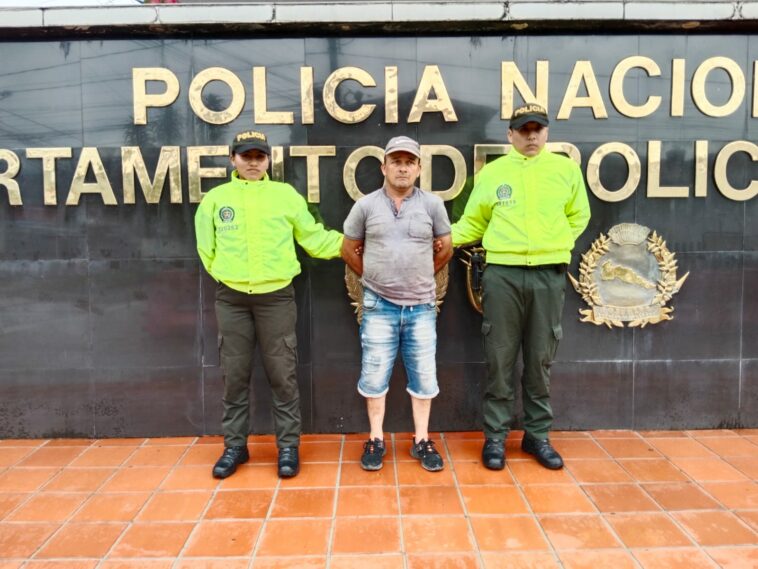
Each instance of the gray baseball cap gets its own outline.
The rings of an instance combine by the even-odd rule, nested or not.
[[[421,157],[420,147],[418,142],[406,136],[398,136],[390,139],[385,148],[385,155],[387,155],[401,151],[407,152],[419,158]]]

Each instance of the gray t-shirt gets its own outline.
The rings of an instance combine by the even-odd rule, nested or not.
[[[350,239],[364,241],[362,284],[385,299],[398,305],[407,306],[433,302],[436,297],[436,287],[434,277],[433,238],[449,234],[452,229],[442,200],[437,196],[414,187],[412,193],[403,200],[400,210],[396,210],[394,202],[382,187],[355,202],[344,224],[344,235]]]

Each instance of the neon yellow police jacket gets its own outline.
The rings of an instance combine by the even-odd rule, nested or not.
[[[305,199],[289,184],[272,181],[266,176],[257,182],[240,179],[234,169],[229,182],[216,187],[204,196],[195,214],[197,250],[204,267],[213,278],[236,290],[250,294],[271,292],[286,287],[301,270],[296,254],[293,237],[306,252],[313,257],[328,259],[339,256],[342,242],[342,234],[336,231],[326,230],[322,224],[316,222],[307,207]]]
[[[527,157],[513,150],[482,168],[461,219],[452,226],[452,239],[455,246],[481,241],[487,253],[486,262],[494,264],[528,266],[568,263],[576,238],[585,230],[590,218],[590,210],[586,191],[580,168],[574,161],[562,155],[552,153],[544,149],[535,157]]]

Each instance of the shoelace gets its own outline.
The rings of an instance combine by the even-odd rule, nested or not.
[[[429,440],[418,444],[422,444],[423,446],[421,450],[423,454],[438,454],[434,446],[434,442],[431,440]]]
[[[370,454],[374,454],[381,453],[383,448],[373,440],[369,440],[364,443],[364,452],[368,452]]]

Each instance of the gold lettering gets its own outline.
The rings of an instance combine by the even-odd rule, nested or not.
[[[7,191],[10,206],[22,206],[23,204],[21,197],[19,185],[14,179],[20,170],[20,161],[17,155],[12,151],[5,149],[0,149],[0,161],[4,161],[7,166],[5,171],[0,174],[0,186],[5,187]]]
[[[737,110],[744,100],[746,86],[744,73],[738,64],[731,59],[719,56],[706,59],[696,70],[692,79],[692,98],[699,110],[708,116],[715,117],[722,117],[727,116]],[[731,83],[731,93],[727,102],[720,106],[714,105],[707,99],[706,86],[708,76],[714,69],[723,69],[729,76]]]
[[[727,171],[728,162],[732,155],[738,152],[744,152],[750,155],[753,162],[758,161],[758,145],[752,142],[741,140],[732,142],[724,146],[717,156],[714,165],[714,177],[717,189],[727,198],[736,201],[746,201],[751,199],[758,195],[758,180],[752,180],[747,188],[741,189],[734,188],[728,180]]]
[[[549,68],[549,61],[539,59],[536,63],[536,96],[516,65],[513,61],[501,61],[501,119],[506,120],[511,118],[514,108],[514,87],[524,101],[535,101],[546,109],[548,104]]]
[[[118,205],[111,185],[97,148],[91,147],[84,147],[81,151],[80,157],[73,177],[66,201],[67,206],[78,206],[82,194],[99,194],[105,205]],[[96,182],[86,182],[87,173],[91,167]]]
[[[254,111],[254,119],[256,124],[294,124],[294,113],[290,111],[267,111],[267,86],[266,67],[257,66],[253,68],[253,73]]]
[[[385,123],[390,124],[396,124],[399,122],[398,101],[399,96],[398,91],[398,66],[385,66]]]
[[[487,162],[488,156],[501,155],[507,154],[513,147],[509,144],[476,144],[474,147],[474,181],[476,181],[479,172]],[[575,145],[565,142],[546,142],[545,149],[551,152],[563,154],[575,161],[581,167],[581,154],[579,150]]]
[[[602,145],[595,150],[588,160],[586,175],[589,188],[595,196],[604,201],[613,203],[622,201],[632,195],[638,186],[641,176],[641,162],[635,151],[629,145],[619,142],[611,142]],[[627,179],[621,188],[615,191],[606,189],[600,179],[600,166],[603,159],[611,153],[616,153],[621,155],[627,163],[628,173]]]
[[[422,77],[407,120],[408,124],[421,122],[422,114],[432,112],[441,112],[445,122],[456,122],[458,119],[449,96],[438,66],[436,65],[426,65]],[[433,90],[436,98],[432,99],[430,97]]]
[[[57,148],[28,148],[26,151],[26,157],[32,159],[42,159],[43,184],[44,205],[57,205],[56,159],[61,158],[72,158],[72,147],[59,147]]]
[[[444,145],[421,145],[421,170],[420,189],[431,192],[437,195],[444,201],[452,200],[460,194],[465,184],[467,171],[464,157],[459,150],[452,146]],[[454,178],[452,184],[444,190],[434,190],[432,186],[432,162],[433,156],[443,156],[448,158],[452,163],[454,170]]]
[[[180,146],[168,146],[161,149],[153,180],[151,181],[142,155],[139,147],[121,147],[122,160],[123,204],[135,204],[135,171],[147,204],[158,204],[168,175],[169,181],[170,203],[182,203],[181,173]]]
[[[573,108],[580,107],[591,107],[595,119],[599,118],[603,119],[608,118],[607,112],[602,97],[592,66],[591,61],[582,60],[576,62],[556,119],[562,120],[569,119]],[[587,92],[587,96],[579,96],[578,91],[583,82]]]
[[[271,146],[271,179],[277,181],[284,181],[284,150],[283,146]]]
[[[132,68],[133,103],[134,125],[147,125],[147,107],[163,107],[170,106],[177,98],[179,94],[179,81],[175,74],[168,69],[160,67],[153,68]],[[147,94],[147,81],[162,82],[165,86],[165,92],[156,94]]]
[[[320,203],[320,191],[319,158],[322,156],[336,156],[336,146],[292,146],[290,149],[290,156],[295,157],[306,157],[307,179],[307,201],[310,203]]]
[[[300,67],[300,86],[301,102],[302,124],[314,124],[314,76],[312,67]]]
[[[695,140],[695,197],[707,197],[708,166],[708,149],[709,145],[707,140]]]
[[[233,121],[239,116],[243,109],[245,101],[245,92],[243,84],[235,74],[227,69],[219,67],[211,67],[201,71],[192,79],[189,89],[189,102],[196,116],[207,123],[218,125],[227,124]],[[227,85],[231,92],[231,102],[225,110],[213,111],[206,106],[202,99],[202,92],[206,85],[213,81],[219,81]]]
[[[209,178],[227,178],[227,170],[225,166],[221,167],[201,167],[201,160],[203,156],[229,156],[230,152],[229,147],[225,145],[220,145],[216,146],[193,146],[187,147],[187,164],[189,199],[190,203],[199,203],[204,195],[202,191],[202,179]]]
[[[384,150],[376,146],[365,146],[359,148],[350,154],[344,165],[343,174],[343,183],[348,194],[355,202],[364,195],[358,187],[356,180],[356,171],[360,162],[365,158],[370,157],[376,158],[381,163],[384,159]]]
[[[647,176],[647,197],[652,198],[687,198],[689,195],[689,186],[662,186],[660,183],[661,159],[661,151],[662,143],[658,140],[649,140],[648,145]]]
[[[545,146],[546,150],[555,153],[563,154],[570,158],[581,166],[581,154],[578,148],[573,144],[565,142],[548,142]]]
[[[647,72],[648,76],[660,76],[661,72],[659,66],[652,59],[642,56],[631,56],[624,59],[615,67],[610,80],[610,97],[613,104],[620,113],[628,117],[637,118],[648,116],[657,110],[661,102],[661,96],[649,96],[643,105],[633,105],[629,103],[624,94],[624,80],[628,72],[634,68],[640,68]]]
[[[477,181],[479,172],[487,163],[487,159],[489,156],[500,155],[505,155],[513,147],[509,144],[474,144],[474,184]]]
[[[672,60],[671,100],[671,117],[682,117],[684,113],[685,74],[686,59],[677,58]]]
[[[355,124],[366,120],[372,113],[377,105],[371,104],[365,104],[360,106],[355,110],[349,111],[339,106],[336,100],[336,91],[340,83],[349,80],[357,81],[362,87],[375,87],[376,83],[371,75],[364,70],[356,67],[344,67],[336,70],[330,74],[324,84],[323,91],[323,100],[325,108],[331,117],[340,122],[347,124]],[[360,97],[354,97],[360,101]]]

